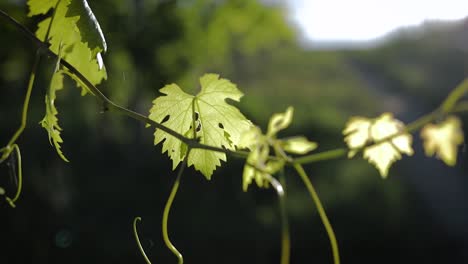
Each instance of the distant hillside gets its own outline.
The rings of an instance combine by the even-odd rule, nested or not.
[[[434,44],[446,46],[450,46],[454,48],[461,49],[468,53],[468,18],[453,21],[437,20],[429,20],[420,25],[400,28],[382,38],[385,41],[399,40],[403,39],[424,40],[429,40]]]
[[[240,84],[248,96],[244,98],[245,109],[264,122],[273,112],[284,111],[288,105],[294,105],[296,110],[295,123],[305,126],[312,125],[335,131],[339,131],[350,114],[359,114],[372,113],[376,106],[373,95],[366,90],[366,85],[348,64],[345,56],[339,52],[317,51],[305,51],[298,49],[285,49],[261,60],[256,60],[245,63],[247,67],[256,73],[249,77],[243,76]],[[355,96],[359,94],[359,101]]]
[[[418,27],[401,29],[390,34],[377,46],[367,49],[311,50],[298,47],[286,47],[274,53],[238,60],[236,80],[248,96],[244,98],[242,107],[263,124],[273,112],[283,111],[288,105],[294,105],[296,109],[296,124],[303,126],[316,126],[327,131],[339,132],[350,115],[375,115],[384,111],[390,111],[410,121],[419,115],[436,107],[453,88],[466,77],[468,66],[468,20],[454,22],[428,22]]]
[[[413,98],[417,98],[423,103],[433,106],[438,103],[451,89],[465,78],[468,71],[468,19],[455,22],[442,22],[430,21],[418,27],[405,28],[396,31],[387,36],[381,44],[371,49],[350,52],[346,55],[350,60],[351,64],[366,76],[371,76],[380,80],[393,91]]]

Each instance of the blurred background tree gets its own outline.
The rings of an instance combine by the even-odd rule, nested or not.
[[[146,114],[162,85],[174,82],[192,92],[198,91],[198,77],[205,72],[215,72],[237,84],[246,95],[238,107],[254,122],[264,127],[271,113],[283,111],[291,104],[296,108],[293,126],[285,134],[303,134],[320,144],[319,151],[343,146],[341,131],[347,119],[352,115],[374,116],[389,110],[406,123],[434,109],[457,83],[466,77],[468,62],[468,22],[432,23],[392,33],[383,41],[367,47],[317,49],[301,41],[302,34],[290,21],[288,7],[280,1],[226,0],[168,0],[152,1],[103,0],[90,2],[107,38],[109,50],[104,59],[108,70],[108,81],[99,86],[112,100]],[[140,237],[149,256],[155,263],[176,261],[162,241],[160,227],[163,207],[175,175],[170,172],[170,162],[152,143],[152,130],[122,116],[101,113],[101,106],[90,96],[81,98],[71,81],[57,99],[65,143],[62,148],[72,163],[63,163],[48,142],[46,133],[38,124],[45,110],[43,98],[54,64],[51,59],[42,59],[39,77],[33,91],[28,128],[18,143],[22,146],[25,184],[17,209],[10,209],[6,202],[1,202],[1,263],[143,263],[134,240],[130,224],[135,216],[141,216]],[[307,166],[326,207],[339,241],[343,262],[415,263],[468,262],[468,187],[466,155],[463,150],[456,168],[446,168],[441,162],[423,157],[420,141],[415,141],[415,157],[398,162],[390,171],[389,179],[383,181],[373,167],[361,159],[329,161]],[[279,260],[280,236],[277,202],[274,192],[251,187],[247,193],[241,192],[241,161],[231,157],[230,162],[217,171],[211,181],[188,169],[170,216],[171,238],[184,255],[187,263],[274,263]],[[0,59],[0,142],[6,142],[19,123],[20,110],[35,50],[33,45],[13,27],[2,21]],[[287,190],[292,242],[292,263],[316,262],[332,263],[328,239],[307,193],[295,173],[287,174]],[[39,18],[29,19],[24,1],[1,0],[0,7],[33,31]],[[0,185],[10,193],[15,191],[14,171],[9,164],[0,164]]]

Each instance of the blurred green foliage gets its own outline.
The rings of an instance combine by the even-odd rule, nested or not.
[[[468,32],[464,24],[456,24],[416,34],[402,34],[367,50],[313,50],[300,45],[296,29],[288,23],[284,6],[249,0],[193,1],[103,0],[90,2],[107,39],[108,51],[104,56],[109,78],[99,86],[112,100],[148,115],[152,101],[165,84],[172,83],[198,91],[198,79],[204,72],[215,72],[237,84],[245,96],[238,106],[247,117],[264,128],[271,113],[282,111],[292,104],[295,109],[293,124],[284,136],[302,134],[319,143],[319,151],[343,146],[341,130],[351,115],[375,116],[385,111],[395,112],[398,118],[406,122],[433,109],[455,85],[465,77],[468,63],[466,44],[461,37]],[[39,124],[45,110],[43,98],[55,62],[44,57],[33,95],[27,131],[20,140],[23,156],[25,188],[17,209],[13,210],[2,204],[1,230],[3,246],[2,258],[11,263],[135,263],[141,260],[132,236],[131,221],[137,214],[143,217],[139,230],[143,245],[154,262],[173,262],[173,256],[163,247],[160,230],[162,209],[173,180],[170,161],[153,146],[152,130],[122,116],[100,113],[103,109],[92,96],[80,97],[78,89],[66,89],[58,95],[57,102],[65,138],[64,151],[72,162],[66,165],[56,156]],[[426,159],[417,161],[403,160],[390,171],[389,179],[382,181],[375,170],[362,159],[323,162],[307,168],[322,198],[338,237],[344,262],[360,263],[377,259],[369,251],[377,255],[381,263],[430,262],[459,254],[458,263],[462,262],[467,243],[466,236],[453,234],[425,195],[422,181],[411,181],[423,176],[424,182],[449,172],[431,169]],[[242,192],[242,161],[233,159],[213,175],[209,183],[198,173],[188,169],[171,213],[170,227],[173,240],[189,262],[218,263],[273,263],[279,259],[279,218],[274,192],[252,188],[246,193]],[[0,24],[0,141],[5,143],[19,122],[20,110],[35,48],[22,34],[2,20]],[[292,240],[292,263],[316,262],[325,263],[330,260],[327,238],[303,185],[293,172],[287,171],[287,188]],[[24,1],[2,0],[0,8],[34,31],[40,18],[27,19]],[[2,163],[0,167],[0,185],[9,193],[15,189],[10,167]],[[465,219],[464,211],[462,203],[451,203],[449,217]],[[438,189],[437,199],[454,196],[450,187]],[[53,244],[67,233],[67,243]],[[463,164],[454,171],[467,169]],[[74,87],[69,80],[64,86]]]
[[[183,86],[192,86],[195,91],[199,88],[193,86],[194,81],[205,71],[224,72],[232,70],[237,57],[246,57],[251,56],[260,51],[271,52],[281,44],[292,43],[294,34],[290,26],[286,23],[283,10],[275,6],[267,8],[257,1],[234,0],[230,1],[217,1],[197,0],[195,1],[181,1],[174,15],[178,18],[181,24],[182,37],[166,43],[157,49],[155,61],[159,63],[162,69],[167,69],[169,75],[176,76],[176,81]]]

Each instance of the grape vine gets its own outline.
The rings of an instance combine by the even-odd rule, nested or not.
[[[273,187],[278,196],[282,231],[280,264],[288,264],[290,257],[290,238],[285,198],[287,194],[284,167],[293,168],[307,189],[328,235],[334,264],[340,263],[338,243],[331,222],[303,165],[345,157],[354,158],[360,154],[377,168],[383,178],[388,177],[392,164],[406,155],[413,155],[413,134],[419,130],[424,143],[425,155],[438,157],[449,166],[456,165],[458,148],[464,142],[460,119],[454,115],[468,110],[468,104],[460,99],[468,92],[468,78],[453,90],[437,109],[406,125],[389,113],[384,113],[377,118],[352,117],[343,130],[344,140],[348,147],[317,152],[319,144],[300,135],[288,138],[278,138],[279,132],[289,127],[293,120],[294,110],[291,106],[283,113],[273,114],[268,124],[266,133],[245,117],[240,110],[226,100],[238,102],[243,95],[236,85],[216,74],[206,74],[200,77],[201,91],[195,95],[186,94],[177,84],[168,84],[159,91],[164,95],[154,99],[148,116],[122,106],[110,100],[96,85],[108,78],[102,56],[108,49],[101,27],[86,0],[58,0],[52,1],[28,0],[30,15],[49,14],[38,26],[36,33],[31,32],[8,14],[0,10],[0,16],[30,39],[38,47],[26,91],[19,128],[1,150],[0,164],[15,155],[17,161],[18,179],[17,191],[12,197],[3,194],[10,205],[14,208],[21,194],[23,175],[20,148],[16,142],[25,130],[28,119],[28,110],[40,57],[47,56],[55,60],[56,64],[45,99],[46,115],[40,124],[48,131],[50,143],[64,161],[69,161],[60,149],[64,141],[60,134],[61,128],[58,123],[58,110],[55,106],[56,93],[63,88],[63,76],[69,76],[81,90],[82,94],[96,97],[108,111],[124,115],[154,128],[154,145],[162,143],[162,153],[166,153],[173,162],[173,170],[177,169],[176,178],[164,209],[162,228],[163,238],[167,247],[177,258],[179,263],[183,263],[183,256],[169,238],[168,227],[169,213],[178,189],[185,168],[192,166],[208,179],[232,155],[246,160],[242,175],[244,192],[253,182],[262,188]],[[151,263],[140,242],[137,231],[137,223],[142,218],[136,217],[133,223],[133,230],[139,250],[147,263]]]

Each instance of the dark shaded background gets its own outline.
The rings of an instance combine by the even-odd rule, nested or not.
[[[265,127],[270,114],[285,110],[290,104],[295,107],[294,124],[282,136],[302,134],[319,143],[321,151],[343,146],[341,131],[347,119],[352,115],[376,116],[385,111],[391,111],[404,122],[409,122],[435,108],[453,88],[466,77],[468,66],[468,21],[448,23],[435,22],[393,33],[384,42],[361,49],[314,49],[314,43],[303,45],[301,33],[288,23],[287,11],[273,1],[184,1],[103,0],[90,2],[107,38],[109,50],[105,57],[109,79],[98,87],[117,102],[146,114],[162,86],[173,81],[192,93],[198,90],[197,78],[206,72],[216,72],[236,83],[246,95],[238,106],[252,121]],[[101,113],[101,105],[91,96],[81,97],[71,81],[58,96],[59,116],[64,138],[63,151],[72,162],[63,163],[48,142],[47,134],[38,123],[44,114],[44,94],[55,62],[44,58],[33,93],[27,129],[20,139],[24,168],[24,190],[15,210],[0,199],[0,263],[144,263],[134,240],[131,225],[135,215],[144,218],[139,227],[140,237],[152,263],[176,263],[176,259],[164,245],[160,229],[163,208],[175,176],[170,169],[171,163],[158,146],[153,146],[152,131],[140,123],[117,114]],[[338,238],[343,263],[468,263],[468,183],[465,147],[460,151],[458,165],[449,169],[441,161],[424,157],[420,140],[415,136],[415,156],[398,162],[391,168],[388,179],[382,181],[376,169],[360,158],[329,161],[306,166],[326,208]],[[230,157],[229,162],[216,171],[211,181],[188,168],[170,216],[169,232],[172,240],[184,255],[186,263],[279,263],[280,246],[279,216],[275,192],[251,187],[244,193],[241,187],[241,160]],[[21,107],[35,51],[33,44],[12,26],[0,20],[0,144],[6,143],[19,124]],[[292,243],[292,263],[332,263],[331,254],[327,236],[305,188],[293,171],[287,171],[288,206]],[[0,0],[0,7],[32,30],[40,18],[28,18],[25,1]],[[10,166],[5,163],[0,165],[0,184],[11,196],[16,189]]]

